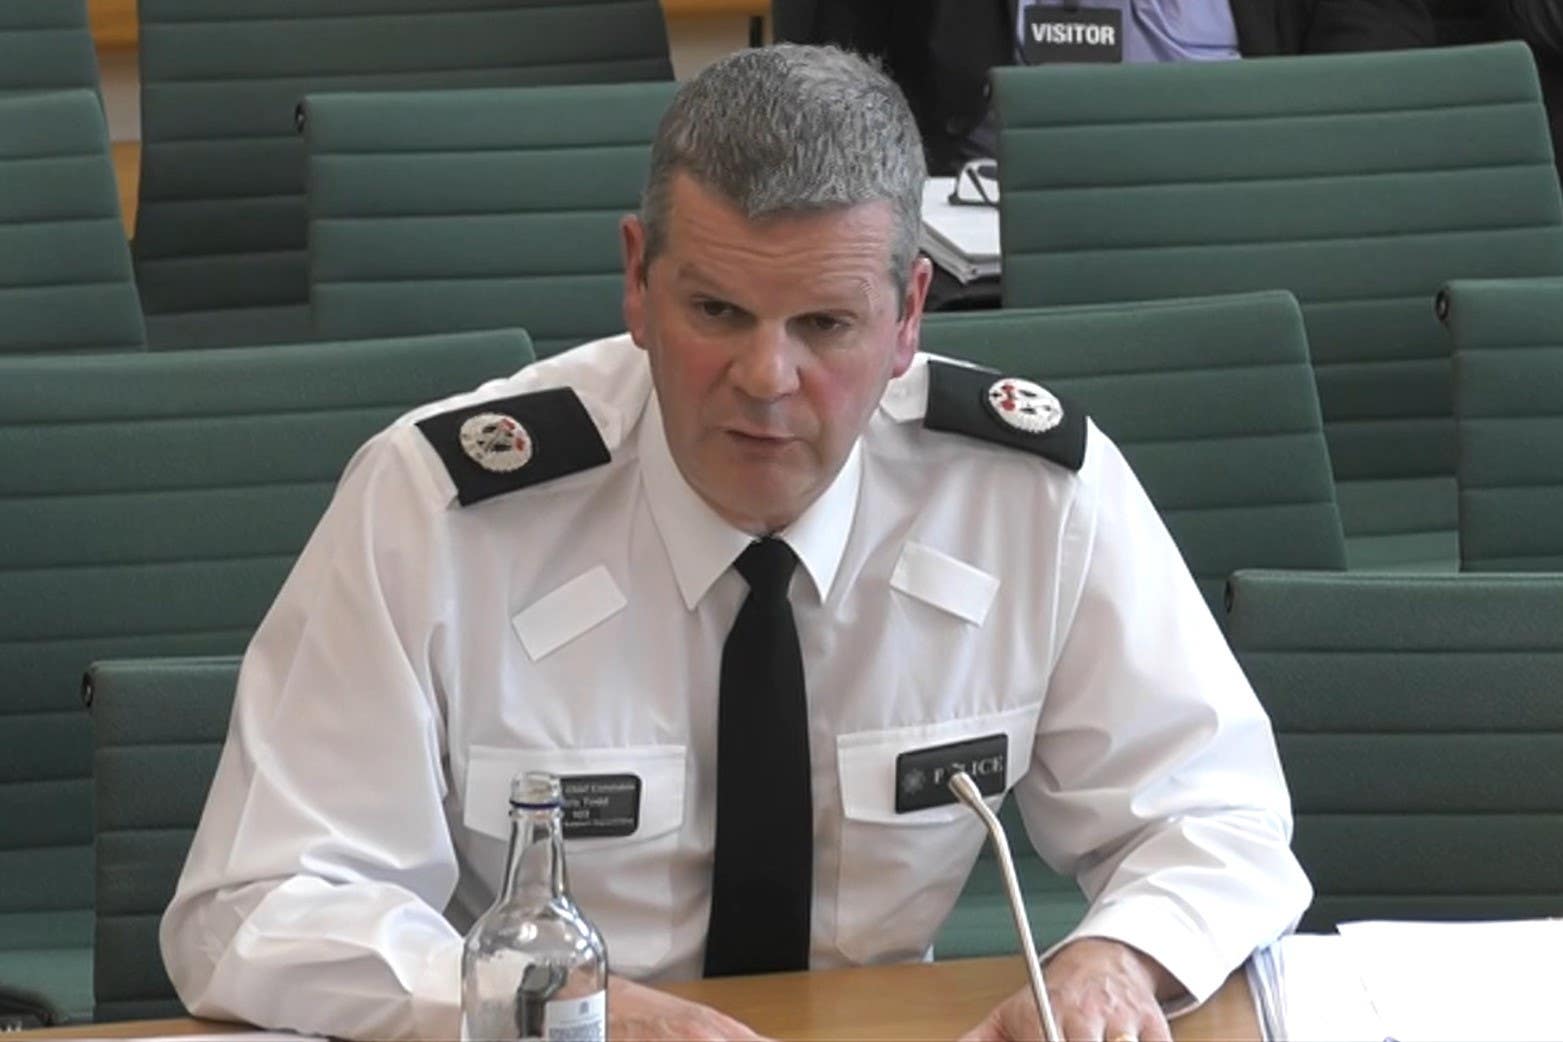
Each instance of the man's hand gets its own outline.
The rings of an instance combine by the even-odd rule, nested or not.
[[[1179,990],[1175,981],[1160,964],[1132,947],[1106,939],[1084,938],[1062,947],[1046,964],[1045,978],[1055,1018],[1065,1039],[1075,1042],[1171,1042],[1170,1030],[1157,1002],[1158,996],[1170,997]],[[1044,1038],[1032,994],[1028,986],[1004,1001],[960,1042],[1012,1042]]]
[[[694,1042],[720,1042],[724,1040],[755,1040],[763,1038],[743,1024],[716,1010],[610,974],[608,993],[608,1037],[611,1042],[627,1042],[631,1040],[690,1040]]]

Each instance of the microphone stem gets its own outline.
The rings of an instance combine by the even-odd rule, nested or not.
[[[958,771],[949,780],[948,787],[975,812],[984,825],[999,863],[1016,930],[1019,936],[1033,996],[1046,1042],[1063,1042],[1055,1020],[1047,992],[1017,876],[1004,830],[997,817],[987,805],[977,785],[965,771]]]

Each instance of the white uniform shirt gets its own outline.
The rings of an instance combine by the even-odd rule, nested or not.
[[[493,899],[506,856],[508,780],[519,769],[640,776],[639,828],[629,837],[566,840],[572,893],[605,936],[613,971],[654,982],[700,974],[714,844],[718,672],[723,641],[747,589],[730,565],[751,538],[726,524],[685,484],[668,451],[644,353],[620,336],[580,348],[415,414],[372,439],[350,462],[332,503],[246,653],[230,733],[194,844],[160,934],[168,971],[192,1013],[345,1036],[455,1035],[461,934]],[[1153,508],[1112,443],[1093,427],[1078,474],[1018,450],[923,429],[927,363],[922,356],[889,390],[836,481],[783,536],[802,561],[790,588],[807,678],[815,826],[812,967],[921,958],[958,895],[985,833],[960,804],[896,814],[894,763],[900,752],[1003,732],[1008,738],[1008,775],[1034,843],[1055,868],[1077,874],[1094,904],[1077,933],[1117,937],[1154,955],[1200,1000],[1253,949],[1291,926],[1310,892],[1288,846],[1292,819],[1269,725]],[[448,473],[412,420],[453,407],[564,384],[575,388],[612,455],[610,463],[461,508]]]

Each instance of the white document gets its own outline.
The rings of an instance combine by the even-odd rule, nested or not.
[[[1563,1004],[1558,993],[1563,985],[1563,920],[1524,920],[1503,922],[1441,923],[1369,921],[1339,924],[1338,931],[1382,1021],[1385,1035],[1401,1042],[1437,1042],[1478,1039],[1512,1042],[1553,1042],[1563,1037]]]
[[[920,245],[933,261],[964,283],[980,277],[998,275],[1000,268],[1000,238],[998,209],[992,206],[951,204],[948,200],[954,185],[954,178],[932,178],[925,182],[922,200],[923,225]]]
[[[231,1033],[192,1034],[173,1036],[136,1036],[136,1042],[330,1042],[322,1036],[302,1035],[286,1032],[252,1031],[237,1030]],[[123,1038],[113,1040],[89,1035],[79,1039],[72,1035],[71,1042],[126,1042]]]
[[[1346,958],[1344,939],[1337,935],[1300,934],[1288,936],[1253,956],[1248,974],[1264,1036],[1270,1042],[1383,1042],[1386,1034],[1351,960]]]

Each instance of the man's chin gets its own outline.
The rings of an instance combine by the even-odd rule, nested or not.
[[[742,530],[756,534],[763,534],[780,530],[793,522],[808,507],[808,499],[792,482],[784,485],[763,484],[757,485],[752,482],[724,489],[719,501],[711,501],[713,505],[724,518]]]

